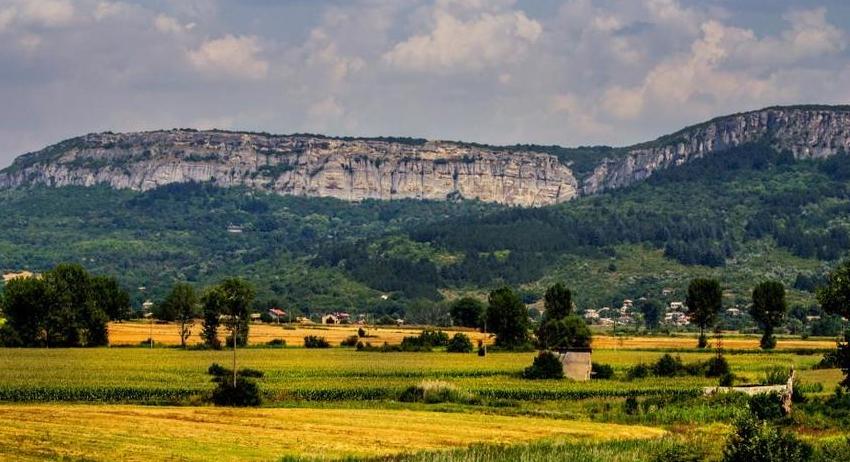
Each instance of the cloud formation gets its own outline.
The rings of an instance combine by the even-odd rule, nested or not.
[[[847,103],[850,99],[849,4],[841,0],[785,0],[734,2],[723,0],[556,0],[541,2],[534,0],[371,0],[296,2],[193,0],[0,0],[0,133],[0,165],[7,164],[17,155],[78,134],[103,130],[131,130],[196,126],[284,132],[320,132],[339,135],[403,135],[497,143],[624,144],[646,140],[716,115],[777,104],[806,103]]]

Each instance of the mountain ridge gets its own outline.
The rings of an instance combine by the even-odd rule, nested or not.
[[[21,156],[0,173],[0,188],[15,188],[35,184],[55,186],[106,184],[117,189],[147,190],[168,184],[186,182],[210,182],[223,187],[241,186],[288,195],[335,198],[352,201],[367,199],[424,199],[439,200],[472,199],[518,206],[544,206],[631,185],[658,172],[744,143],[767,142],[775,149],[790,151],[797,158],[822,158],[850,150],[850,106],[799,105],[772,107],[717,117],[646,142],[624,147],[599,146],[570,148],[535,145],[494,146],[475,143],[396,137],[339,137],[309,134],[275,135],[261,132],[179,129],[121,133],[101,132],[76,137]]]

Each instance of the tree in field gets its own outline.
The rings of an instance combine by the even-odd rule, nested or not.
[[[205,345],[210,348],[217,349],[221,348],[221,342],[218,337],[218,328],[220,324],[220,317],[224,309],[225,299],[225,295],[219,286],[214,286],[207,289],[202,298],[202,304],[203,324],[201,336]]]
[[[93,278],[81,265],[61,264],[37,277],[19,278],[7,282],[5,289],[4,311],[7,322],[3,329],[3,342],[11,345],[56,347],[95,346],[108,344],[108,316],[105,309],[109,306],[109,300],[101,298],[97,277]],[[121,298],[121,294],[114,294],[116,298]]]
[[[224,296],[223,300],[222,313],[227,315],[225,326],[229,330],[231,339],[239,346],[243,346],[247,344],[249,331],[250,306],[253,301],[255,292],[252,285],[242,279],[236,278],[228,278],[221,282],[219,286]]]
[[[705,348],[707,345],[707,339],[705,335],[705,330],[712,327],[716,324],[719,313],[722,307],[722,292],[718,281],[711,279],[703,279],[699,278],[691,281],[688,288],[686,302],[688,309],[688,315],[691,321],[699,327],[700,331],[698,343],[698,348]]]
[[[487,330],[496,334],[496,345],[510,348],[523,346],[528,343],[528,332],[529,326],[528,311],[518,295],[510,287],[504,287],[492,291],[489,295],[486,317]]]
[[[750,314],[763,330],[763,334],[760,344],[762,349],[773,349],[776,344],[776,339],[773,334],[776,327],[781,324],[787,310],[787,304],[785,298],[785,289],[782,283],[774,281],[767,281],[759,284],[753,289],[752,300],[752,305],[750,309]]]
[[[195,319],[198,313],[198,299],[192,286],[185,283],[178,283],[173,286],[171,290],[164,300],[160,305],[166,308],[162,310],[174,313],[174,319],[178,322],[181,341],[181,346],[185,348],[187,341],[191,334],[191,330],[194,325]]]
[[[663,314],[663,307],[657,302],[653,300],[646,300],[639,303],[638,308],[641,313],[642,313],[646,327],[650,330],[654,330],[658,328]]]
[[[545,309],[543,321],[558,319],[562,319],[568,316],[572,311],[572,306],[571,291],[561,283],[558,283],[548,288],[544,296],[544,305]]]
[[[573,314],[572,309],[571,291],[562,284],[558,283],[547,289],[544,297],[544,304],[545,310],[536,334],[539,348],[544,350],[549,349],[566,349],[589,348],[591,339],[591,334],[583,319]]]
[[[125,320],[129,318],[130,308],[130,297],[127,291],[122,289],[115,278],[110,276],[94,276],[91,281],[94,294],[101,308],[111,320]]]
[[[451,317],[455,325],[466,327],[477,328],[481,326],[485,310],[485,305],[477,299],[470,297],[464,297],[457,300],[451,304],[450,311]]]
[[[827,278],[827,285],[817,290],[817,298],[822,307],[827,312],[839,316],[850,318],[850,259],[838,266]],[[844,333],[844,341],[838,343],[836,355],[837,362],[845,376],[841,383],[843,387],[850,389],[850,329]]]

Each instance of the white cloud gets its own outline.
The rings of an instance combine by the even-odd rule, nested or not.
[[[158,14],[154,19],[154,27],[159,31],[165,33],[178,33],[184,31],[184,26],[181,25],[178,20],[174,18],[164,14]],[[194,27],[194,24],[191,26]]]
[[[74,16],[74,8],[72,3],[68,0],[23,0],[18,2],[22,19],[48,27],[57,26],[61,26],[71,22]]]
[[[101,1],[96,6],[93,13],[93,16],[96,21],[99,21],[132,13],[133,6],[127,3],[121,2]]]
[[[10,6],[6,8],[0,9],[0,32],[10,25],[15,18],[16,14],[16,10]]]
[[[515,61],[533,44],[538,41],[543,31],[540,23],[526,16],[525,12],[512,10],[494,11],[487,8],[485,2],[475,0],[470,2],[444,1],[439,3],[433,12],[431,28],[427,33],[415,35],[397,44],[382,57],[390,65],[403,70],[452,73],[479,69]],[[461,5],[464,11],[473,11],[469,15],[456,15],[452,10]]]
[[[188,51],[188,59],[195,69],[211,78],[229,78],[253,80],[265,79],[270,65],[258,55],[263,51],[256,36],[236,36],[228,34],[224,37],[203,42],[199,48]]]

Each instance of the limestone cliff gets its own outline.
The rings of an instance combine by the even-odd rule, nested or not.
[[[0,174],[0,187],[16,187],[28,184],[41,184],[53,186],[107,184],[115,188],[146,190],[177,182],[211,182],[223,187],[242,186],[284,194],[337,198],[346,200],[414,198],[440,200],[463,198],[523,206],[541,206],[569,200],[577,194],[578,184],[571,171],[555,157],[540,153],[504,151],[443,142],[428,142],[423,140],[339,139],[302,135],[282,136],[215,131],[173,130],[123,134],[101,133],[68,140],[39,152],[22,156]]]
[[[296,135],[285,136],[219,131],[174,130],[117,134],[111,133],[92,134],[67,140],[37,152],[24,155],[0,173],[0,189],[36,184],[53,186],[106,184],[116,188],[146,190],[177,182],[210,182],[223,187],[241,186],[284,194],[337,198],[346,200],[414,198],[440,200],[464,198],[522,206],[544,206],[621,187],[640,181],[656,172],[748,142],[766,142],[799,158],[819,158],[850,151],[850,106],[797,106],[776,107],[718,118],[647,143],[624,148],[605,148],[598,159],[569,149],[548,147],[549,154],[530,148],[491,147],[450,142],[385,138],[367,139]],[[582,163],[580,171],[588,172],[577,179],[571,167],[579,159]]]
[[[791,151],[796,158],[822,158],[841,152],[850,152],[850,107],[800,106],[796,107],[777,107],[718,118],[696,126],[687,128],[652,142],[625,148],[623,155],[601,161],[589,176],[583,179],[582,194],[593,194],[609,189],[619,188],[644,179],[658,170],[677,166],[696,158],[749,142],[766,142],[778,149]]]

